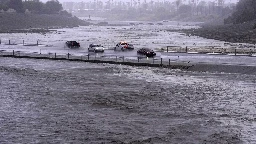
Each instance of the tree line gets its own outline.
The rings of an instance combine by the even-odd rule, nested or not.
[[[226,19],[225,19],[224,23],[227,24],[236,24],[252,21],[256,19],[256,0],[239,0],[238,4],[237,2],[236,10],[233,14]]]
[[[43,3],[38,0],[24,0],[26,1],[18,0],[1,0],[0,3],[0,10],[5,11],[10,10],[8,9],[13,9],[18,13],[24,13],[27,11],[32,12],[30,13],[43,14],[56,14],[60,12],[63,8],[61,4],[60,4],[58,0],[54,0],[48,1],[45,3]]]

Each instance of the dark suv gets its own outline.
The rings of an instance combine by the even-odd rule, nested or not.
[[[137,53],[143,55],[147,56],[148,57],[152,57],[156,56],[156,53],[152,50],[148,48],[142,48],[138,50]]]
[[[80,47],[80,43],[79,43],[75,41],[67,41],[66,44],[67,47],[70,48],[79,48]]]

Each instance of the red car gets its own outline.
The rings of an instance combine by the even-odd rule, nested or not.
[[[114,50],[123,50],[121,51],[128,50],[133,50],[134,48],[134,46],[133,45],[123,41],[119,42],[114,48]]]

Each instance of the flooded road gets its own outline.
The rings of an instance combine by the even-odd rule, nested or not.
[[[0,89],[1,93],[0,102],[0,143],[167,143],[209,143],[213,144],[220,143],[229,144],[256,143],[256,109],[255,105],[256,97],[256,76],[248,74],[211,73],[191,72],[158,68],[138,67],[104,64],[94,64],[78,62],[59,61],[24,59],[0,58]]]
[[[109,57],[114,56],[125,57],[131,59],[137,59],[138,55],[137,50],[144,47],[150,48],[154,50],[169,46],[192,47],[198,46],[199,47],[204,47],[217,46],[224,47],[224,41],[220,41],[202,38],[194,36],[187,36],[180,33],[167,31],[168,29],[189,28],[198,28],[193,24],[184,23],[178,24],[174,22],[167,23],[163,23],[163,25],[159,25],[156,23],[153,25],[148,25],[145,21],[143,24],[126,26],[96,26],[94,25],[81,27],[60,29],[47,33],[14,33],[0,34],[1,38],[0,50],[3,50],[8,52],[17,51],[28,53],[33,53],[35,52],[44,54],[53,53],[57,53],[57,55],[65,55],[69,53],[73,55],[84,56],[89,55],[98,57],[105,56]],[[255,57],[241,56],[217,55],[198,54],[176,53],[157,52],[156,59],[164,58],[167,62],[169,58],[172,61],[183,61],[193,63],[201,63],[199,62],[218,64],[231,64],[235,65],[239,64],[256,66]],[[126,41],[134,45],[135,49],[136,50],[123,52],[119,51],[114,51],[113,48],[119,41]],[[88,52],[88,47],[90,43],[102,44],[105,48],[105,52],[96,54],[92,52]],[[77,49],[70,49],[64,46],[65,42],[70,40],[76,40],[81,44],[81,48]],[[31,44],[35,44],[38,42],[39,46],[25,46]],[[11,44],[16,44],[14,45],[9,45],[9,39]]]

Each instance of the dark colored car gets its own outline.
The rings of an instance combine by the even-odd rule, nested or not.
[[[67,41],[66,44],[67,47],[70,48],[79,48],[80,47],[80,43],[79,43],[75,41]]]
[[[142,48],[138,50],[137,53],[143,55],[147,56],[148,57],[152,57],[156,56],[156,53],[152,50],[148,48]]]

